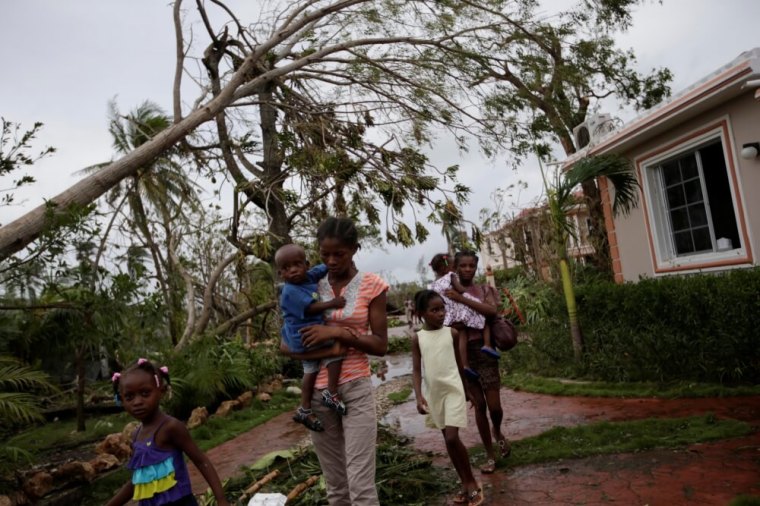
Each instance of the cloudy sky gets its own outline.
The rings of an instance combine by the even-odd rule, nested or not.
[[[57,147],[57,153],[33,167],[38,183],[17,195],[20,205],[0,209],[0,223],[5,224],[77,181],[76,170],[112,158],[111,140],[107,130],[107,103],[115,97],[122,111],[129,111],[148,98],[170,111],[175,48],[169,0],[0,0],[0,58],[5,68],[0,80],[0,116],[28,127],[37,120],[46,124],[40,136],[41,143]],[[674,73],[673,92],[681,90],[739,55],[743,51],[759,46],[760,0],[647,0],[636,9],[633,28],[618,37],[620,47],[635,49],[640,71],[666,66]],[[473,189],[471,203],[465,209],[466,218],[477,222],[480,208],[489,207],[492,189],[527,180],[530,187],[511,203],[512,209],[527,204],[541,192],[536,166],[528,162],[517,172],[507,169],[503,160],[487,160],[474,149],[462,156],[443,139],[429,153],[432,161],[442,167],[459,163],[462,181]],[[418,260],[445,249],[444,241],[436,229],[426,244],[409,249],[391,248],[361,251],[358,261],[361,269],[382,272],[391,281],[415,280]],[[629,120],[632,112],[612,110],[613,115]],[[7,188],[10,182],[0,179],[0,188]]]

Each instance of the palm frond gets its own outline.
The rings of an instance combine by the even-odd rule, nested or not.
[[[640,185],[633,170],[632,164],[627,158],[617,155],[601,155],[580,159],[565,175],[566,182],[574,187],[585,181],[599,177],[606,177],[612,185],[615,191],[613,206],[613,214],[626,216],[632,209],[637,208]]]

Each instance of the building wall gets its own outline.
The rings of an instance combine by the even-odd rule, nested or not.
[[[738,221],[743,217],[747,233],[745,240],[749,247],[751,260],[732,265],[718,265],[679,270],[681,274],[703,271],[718,270],[758,264],[760,248],[760,158],[745,160],[740,157],[741,146],[745,143],[760,141],[760,102],[755,101],[752,90],[683,123],[664,134],[646,142],[623,154],[636,163],[679,139],[686,139],[709,126],[725,122],[728,145],[724,146],[729,158],[728,163],[734,163],[736,177],[735,197],[740,200]],[[642,277],[665,275],[672,272],[657,272],[652,247],[652,240],[646,225],[647,215],[640,195],[639,206],[626,217],[616,217],[615,222],[615,233],[620,254],[623,279],[627,281],[635,281]]]

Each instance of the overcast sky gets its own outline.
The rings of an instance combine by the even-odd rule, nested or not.
[[[57,153],[33,167],[38,183],[16,196],[23,201],[18,207],[0,208],[0,223],[5,224],[76,182],[80,176],[72,174],[80,168],[111,159],[113,153],[107,123],[107,103],[115,97],[122,112],[129,111],[148,98],[171,112],[171,94],[175,52],[171,9],[168,0],[0,0],[0,60],[5,68],[0,79],[0,116],[29,128],[36,120],[45,123],[40,142],[57,148]],[[675,74],[672,86],[674,94],[738,56],[742,52],[760,45],[760,0],[665,0],[661,3],[652,0],[637,8],[632,29],[618,37],[620,47],[635,49],[640,71],[666,66]],[[450,147],[452,143],[441,141],[429,153],[432,162],[441,167],[459,163],[461,181],[473,189],[471,202],[465,209],[465,218],[478,222],[479,209],[490,206],[490,195],[495,187],[505,187],[521,178],[530,186],[513,205],[527,205],[541,192],[537,169],[534,163],[527,163],[517,172],[507,169],[503,160],[486,160],[474,148],[464,157]],[[445,250],[445,242],[436,227],[426,244],[409,249],[391,247],[361,252],[357,261],[360,268],[383,273],[391,282],[417,279],[417,260]],[[629,120],[632,112],[613,110],[611,114]],[[0,178],[0,188],[9,187],[9,181]]]

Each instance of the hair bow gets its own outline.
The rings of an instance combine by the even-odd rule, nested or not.
[[[160,371],[167,375],[168,375],[169,371],[168,367],[166,366],[162,366],[158,369],[160,369]]]
[[[147,362],[148,362],[148,360],[144,358],[139,358],[137,362],[137,365],[141,365]]]
[[[111,380],[112,382],[116,382],[121,376],[120,372],[115,372],[112,376]]]

